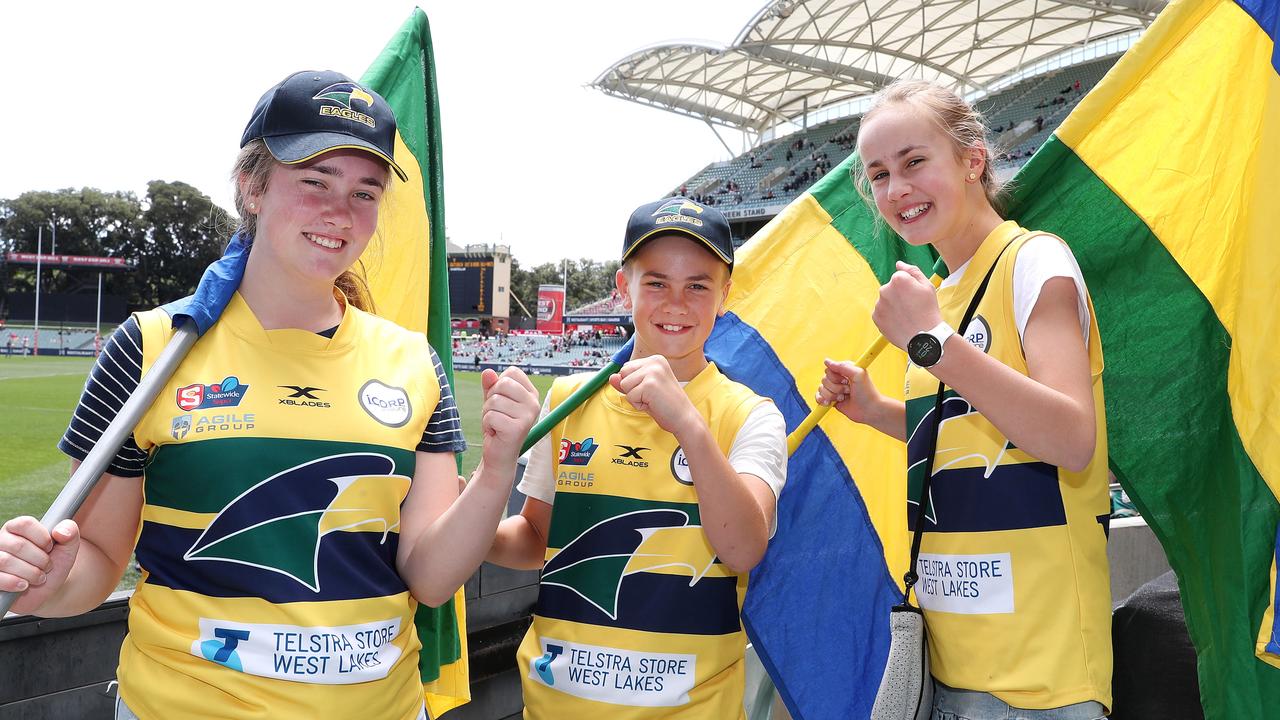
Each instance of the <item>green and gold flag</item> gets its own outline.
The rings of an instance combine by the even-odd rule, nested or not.
[[[446,254],[440,121],[435,70],[428,18],[416,8],[360,80],[385,98],[395,113],[398,130],[394,158],[409,176],[408,182],[398,183],[384,197],[377,233],[366,254],[365,270],[377,313],[407,328],[426,333],[452,381],[448,275]],[[433,718],[470,700],[463,591],[459,590],[451,601],[437,609],[420,606],[415,619],[422,646],[420,666],[428,711]]]

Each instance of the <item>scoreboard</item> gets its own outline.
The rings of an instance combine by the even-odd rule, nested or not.
[[[476,314],[483,315],[493,313],[492,300],[494,285],[494,260],[492,255],[456,255],[448,257],[448,263],[451,313],[469,315]]]

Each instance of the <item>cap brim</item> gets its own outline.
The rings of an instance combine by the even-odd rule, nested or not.
[[[356,149],[366,151],[385,161],[402,181],[408,181],[408,175],[396,162],[373,144],[351,135],[333,132],[312,133],[270,136],[263,139],[272,155],[276,160],[284,164],[294,164],[306,162],[326,152],[341,149]]]
[[[732,268],[734,263],[732,258],[727,257],[708,239],[688,228],[677,226],[668,226],[654,229],[634,240],[624,253],[621,260],[625,262],[640,246],[650,239],[660,235],[680,234],[700,242],[715,256]]]

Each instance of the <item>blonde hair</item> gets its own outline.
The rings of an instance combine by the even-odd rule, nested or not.
[[[236,212],[240,219],[237,230],[250,246],[257,231],[257,214],[248,209],[247,194],[260,195],[265,191],[272,170],[278,163],[262,139],[255,139],[246,144],[239,153],[233,168],[234,203]],[[341,291],[351,305],[368,312],[376,312],[375,304],[366,279],[366,270],[362,259],[356,262],[355,269],[348,269],[335,279],[335,287]]]
[[[981,114],[962,98],[950,90],[934,83],[921,80],[898,80],[878,92],[872,99],[870,109],[865,112],[861,121],[861,127],[882,110],[895,105],[907,104],[923,111],[952,142],[957,157],[962,157],[965,149],[976,148],[981,149],[985,161],[978,180],[988,201],[998,214],[1003,212],[1009,186],[997,182],[992,165],[992,143],[989,139],[986,125]],[[863,165],[859,162],[854,168],[855,184],[862,197],[871,204],[870,180]]]

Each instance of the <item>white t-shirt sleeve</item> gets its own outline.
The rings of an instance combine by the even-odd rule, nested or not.
[[[1045,283],[1055,277],[1068,277],[1074,281],[1077,289],[1077,308],[1083,336],[1087,347],[1089,340],[1090,320],[1085,283],[1079,265],[1065,243],[1052,236],[1039,235],[1030,239],[1025,243],[1015,259],[1013,296],[1015,320],[1020,339],[1024,337],[1027,323]]]
[[[730,465],[738,474],[750,474],[760,478],[772,489],[776,500],[785,484],[787,463],[785,422],[782,414],[772,402],[762,402],[751,410],[735,437],[728,454]]]
[[[528,452],[526,468],[517,489],[526,496],[542,501],[550,505],[554,505],[555,487],[551,458],[552,442],[550,432],[535,444]],[[539,420],[549,415],[549,405],[550,393],[548,392],[542,407]]]

